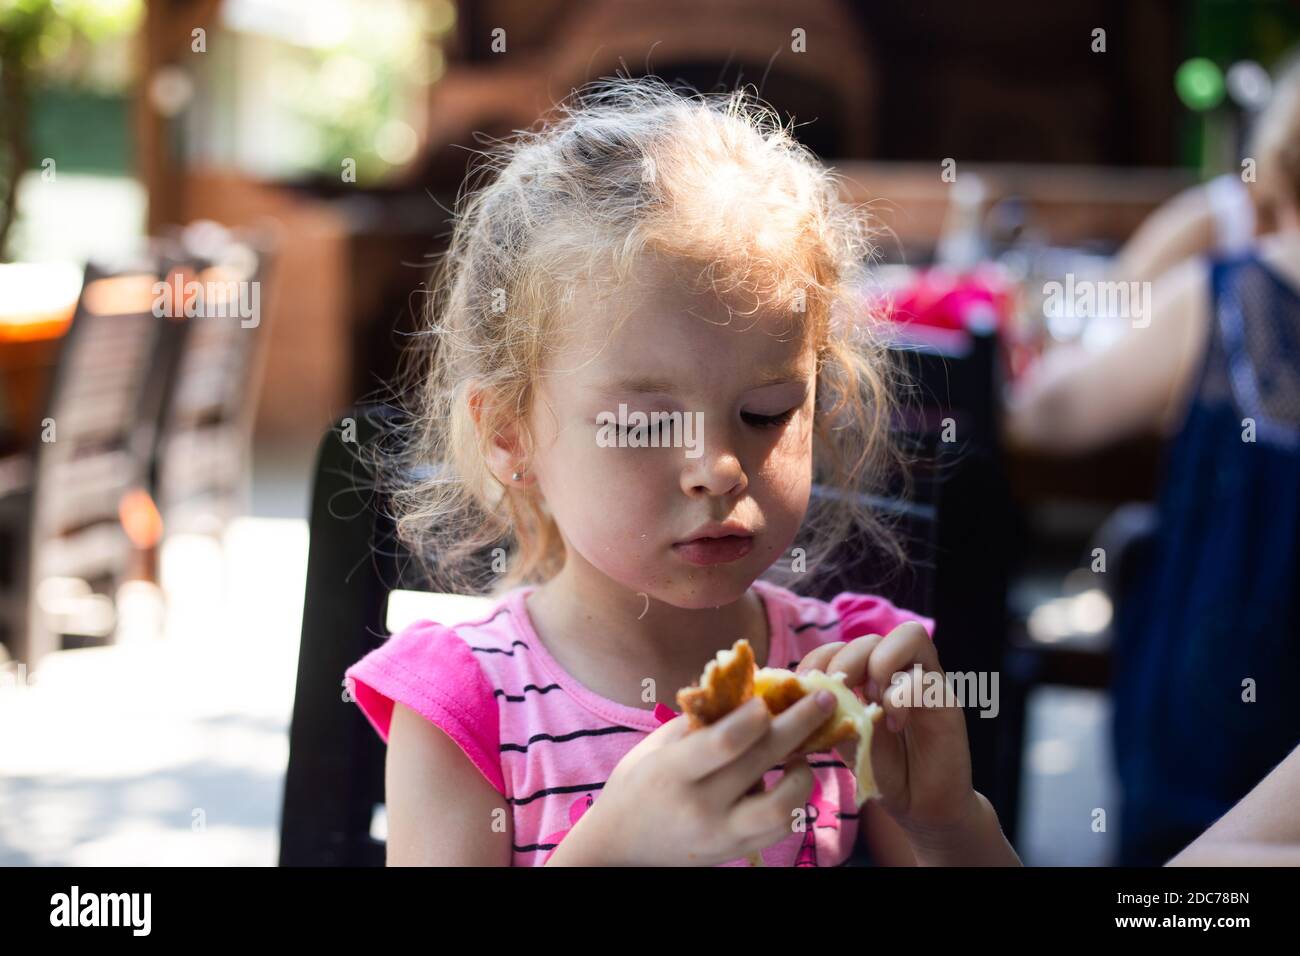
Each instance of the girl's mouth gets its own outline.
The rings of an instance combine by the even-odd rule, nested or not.
[[[748,554],[752,548],[754,538],[750,536],[729,535],[724,537],[700,538],[673,545],[673,550],[685,560],[695,565],[706,566],[736,561]]]

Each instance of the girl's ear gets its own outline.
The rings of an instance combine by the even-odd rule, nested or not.
[[[521,486],[531,483],[532,479],[517,422],[512,418],[496,429],[489,439],[487,447],[487,464],[494,476],[506,487]],[[468,394],[468,405],[477,430],[488,427],[490,404],[493,399],[486,389],[471,385]]]

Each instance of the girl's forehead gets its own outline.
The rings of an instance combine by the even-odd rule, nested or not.
[[[778,355],[798,351],[807,345],[805,325],[796,317],[772,310],[740,311],[715,296],[691,296],[640,294],[631,296],[607,309],[593,308],[584,312],[580,324],[572,328],[569,343],[577,352],[612,354],[621,361],[646,352],[676,351],[685,360],[691,352],[734,353],[740,356]]]
[[[611,361],[624,361],[642,354],[684,349],[748,358],[785,356],[811,348],[807,315],[765,299],[761,286],[742,287],[716,279],[707,266],[646,257],[620,282],[607,277],[584,283],[577,289],[562,321],[564,350],[572,355],[604,356]]]
[[[761,312],[744,316],[728,309],[726,303],[695,296],[684,303],[676,295],[646,296],[627,302],[616,317],[595,308],[583,317],[587,329],[547,363],[547,385],[573,394],[612,396],[635,393],[673,395],[682,398],[712,392],[738,393],[782,382],[807,381],[815,372],[816,354],[799,324],[780,314]]]

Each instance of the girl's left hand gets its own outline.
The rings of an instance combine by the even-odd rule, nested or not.
[[[872,761],[882,805],[906,832],[938,833],[963,827],[979,800],[972,787],[970,755],[964,714],[960,706],[912,707],[913,695],[922,700],[925,684],[914,691],[914,665],[920,663],[925,682],[945,679],[932,639],[922,625],[911,621],[895,628],[887,636],[867,635],[848,642],[836,642],[817,647],[801,660],[798,671],[814,669],[829,673],[844,671],[848,687],[862,691],[868,701],[880,704],[885,712],[873,732]],[[855,764],[856,739],[837,744],[836,749],[850,768]]]

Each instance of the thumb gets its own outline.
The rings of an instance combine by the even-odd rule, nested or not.
[[[663,723],[634,745],[618,763],[618,768],[631,768],[654,753],[679,740],[689,732],[689,722],[685,717],[678,717]]]
[[[690,732],[689,721],[683,714],[662,723],[652,731],[639,743],[635,749],[657,749],[670,743],[680,739]]]

